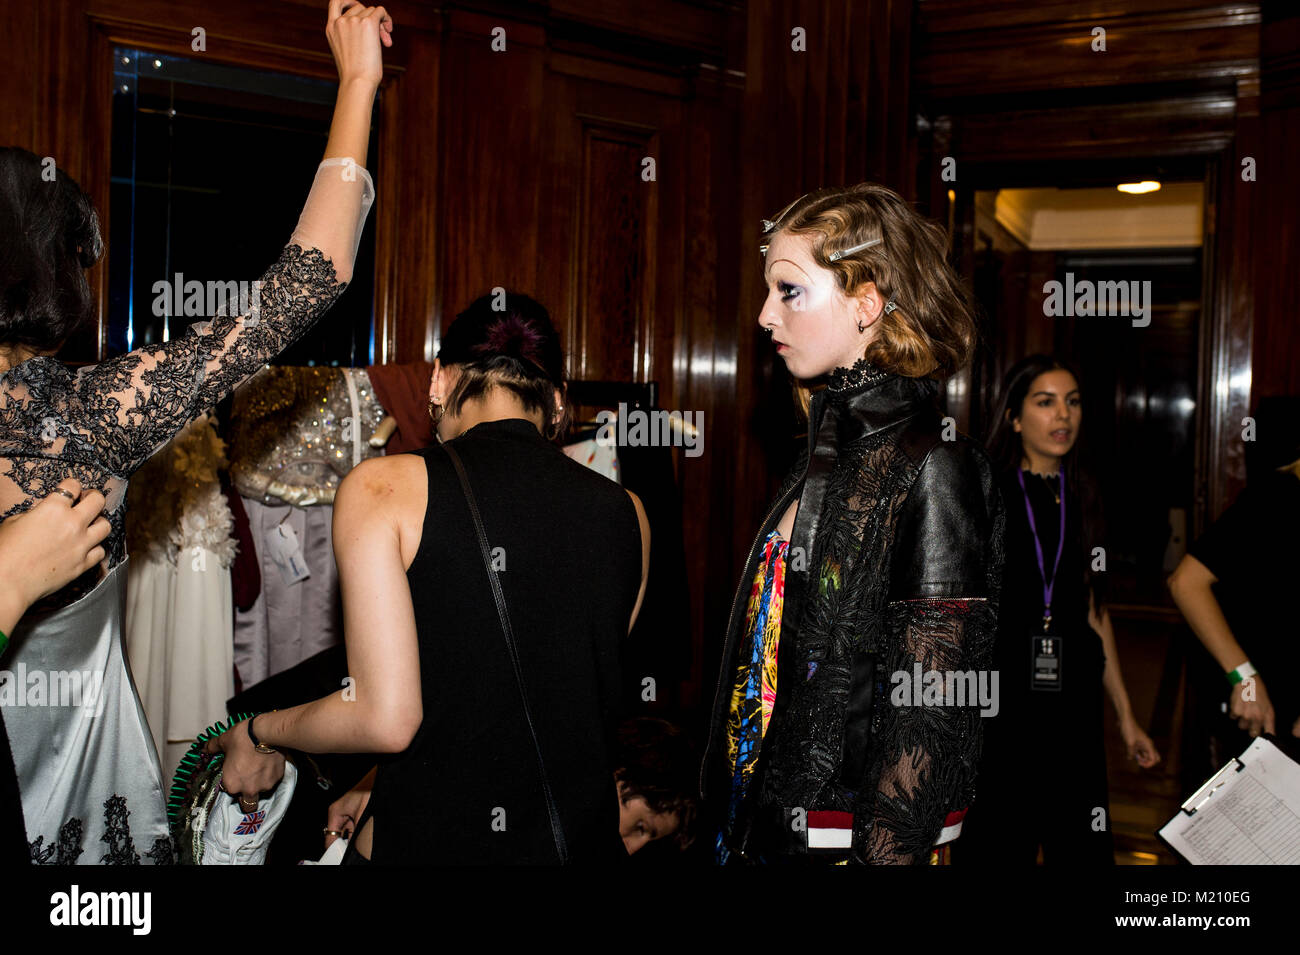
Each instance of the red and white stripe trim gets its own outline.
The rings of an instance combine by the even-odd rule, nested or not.
[[[807,813],[808,851],[823,850],[848,850],[852,848],[853,813],[844,811],[814,811]],[[933,845],[939,846],[955,841],[960,834],[967,808],[946,814],[943,827]]]

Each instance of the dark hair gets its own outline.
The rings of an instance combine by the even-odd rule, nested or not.
[[[93,316],[94,304],[84,270],[95,264],[104,250],[97,215],[90,200],[77,183],[48,159],[43,160],[25,149],[0,147],[0,346],[29,346],[41,351],[53,351]]]
[[[948,239],[942,227],[920,215],[901,195],[880,184],[865,182],[851,187],[819,189],[802,197],[775,216],[772,227],[761,241],[768,242],[779,232],[810,236],[812,256],[817,264],[833,273],[842,293],[853,296],[866,282],[873,282],[885,299],[894,301],[897,307],[879,318],[879,333],[864,356],[882,370],[910,377],[948,377],[967,365],[974,350],[977,328],[971,295],[947,260]],[[884,240],[873,246],[833,260],[829,256],[874,239]]]
[[[514,393],[528,410],[542,412],[546,436],[553,439],[563,428],[564,421],[552,422],[556,411],[555,390],[565,391],[562,351],[558,334],[545,308],[532,298],[522,293],[498,292],[480,297],[458,315],[443,338],[438,357],[443,366],[455,365],[461,368],[460,378],[444,404],[453,413],[459,413],[465,402],[481,397],[494,387],[503,387]]]
[[[1013,428],[1011,418],[1019,418],[1030,387],[1040,375],[1060,369],[1072,375],[1082,390],[1081,378],[1064,359],[1044,354],[1034,354],[1022,359],[1007,372],[994,407],[986,446],[995,466],[1003,476],[1014,475],[1020,468],[1024,452],[1021,437]],[[1066,490],[1073,491],[1080,503],[1082,542],[1085,554],[1089,554],[1092,546],[1104,546],[1106,534],[1102,502],[1094,481],[1082,461],[1082,438],[1076,434],[1076,441],[1061,460],[1061,472]],[[1091,591],[1097,615],[1101,614],[1105,596],[1105,577],[1092,571],[1091,560],[1084,560],[1086,584]]]
[[[694,748],[685,733],[675,725],[660,719],[642,717],[626,721],[619,726],[615,778],[624,784],[623,802],[638,797],[644,799],[651,810],[658,814],[675,814],[680,822],[672,841],[683,851],[693,842],[697,811],[698,761]]]

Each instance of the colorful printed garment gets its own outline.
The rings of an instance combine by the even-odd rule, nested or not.
[[[737,676],[731,699],[727,731],[727,758],[732,770],[732,786],[725,830],[731,830],[752,778],[761,742],[770,721],[776,693],[778,648],[782,614],[788,542],[774,529],[765,540],[762,559],[756,571],[747,607],[745,628],[738,652]],[[726,864],[731,854],[724,844],[724,833],[719,833],[716,846],[716,862]]]

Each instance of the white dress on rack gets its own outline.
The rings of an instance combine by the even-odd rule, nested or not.
[[[134,476],[128,496],[128,534],[131,562],[128,577],[125,623],[128,658],[161,761],[164,779],[169,781],[195,737],[211,724],[226,717],[226,702],[233,694],[233,615],[230,568],[236,552],[232,515],[221,488],[217,470],[224,465],[224,447],[206,413],[187,426]]]

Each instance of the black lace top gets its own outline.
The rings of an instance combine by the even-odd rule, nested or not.
[[[74,371],[51,356],[33,356],[0,374],[0,521],[26,511],[64,479],[75,476],[85,488],[102,489],[112,530],[105,544],[109,570],[125,558],[125,492],[130,475],[194,417],[207,410],[304,334],[341,293],[351,275],[357,239],[374,191],[369,177],[358,165],[359,175],[339,175],[339,160],[325,160],[318,171],[293,240],[263,276],[257,312],[235,317],[224,315],[191,326],[183,336]],[[63,606],[90,590],[101,576],[97,567],[45,602],[52,606]]]

